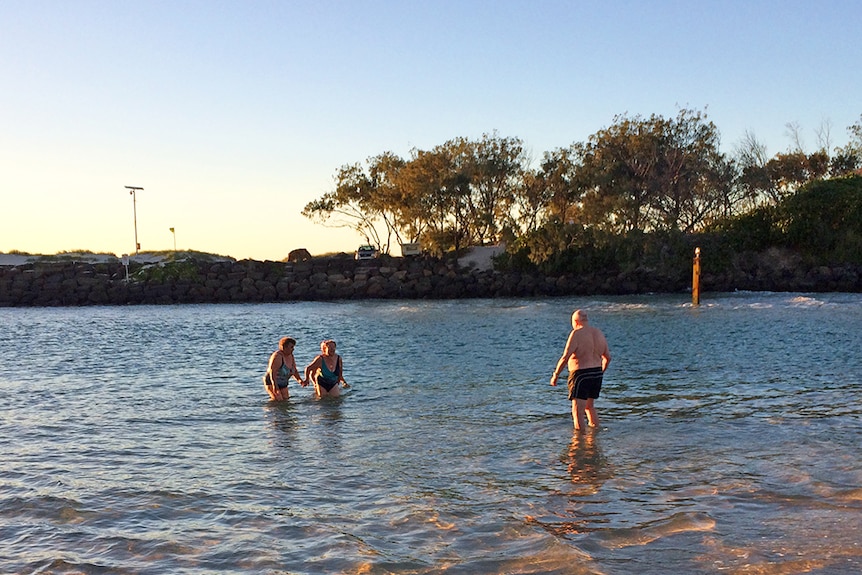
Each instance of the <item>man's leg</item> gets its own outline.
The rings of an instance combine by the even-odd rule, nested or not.
[[[576,399],[572,401],[572,413],[574,428],[577,431],[585,430],[586,426],[585,415],[585,408],[586,400]]]
[[[598,427],[599,423],[598,417],[596,409],[594,405],[594,400],[595,399],[591,398],[586,401],[585,406],[586,414],[588,421],[590,427]]]

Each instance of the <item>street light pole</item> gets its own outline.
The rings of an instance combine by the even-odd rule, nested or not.
[[[132,195],[133,201],[133,215],[134,221],[135,243],[135,253],[137,256],[140,249],[140,244],[138,241],[137,229],[136,216],[136,191],[140,191],[144,189],[141,187],[125,186],[125,188],[130,190],[130,195]]]
[[[169,229],[172,234],[173,234],[174,252],[176,252],[176,238],[175,229],[176,228],[172,227],[170,228]]]

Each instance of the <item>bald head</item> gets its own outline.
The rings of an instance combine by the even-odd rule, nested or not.
[[[579,326],[588,325],[588,319],[586,311],[578,309],[573,312],[571,320],[573,329]]]

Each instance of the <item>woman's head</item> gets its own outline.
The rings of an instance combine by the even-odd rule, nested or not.
[[[279,349],[286,352],[288,347],[291,349],[295,347],[296,341],[294,338],[288,337],[284,337],[279,340]]]
[[[321,342],[320,346],[321,350],[324,354],[330,353],[334,353],[336,348],[336,343],[333,339],[328,339]]]

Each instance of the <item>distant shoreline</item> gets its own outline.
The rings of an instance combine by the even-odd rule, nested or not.
[[[300,262],[283,262],[223,259],[171,259],[143,254],[131,258],[127,267],[117,257],[103,256],[96,263],[70,257],[41,259],[21,255],[0,257],[0,307],[50,307],[59,306],[236,303],[381,299],[465,299],[478,298],[631,295],[652,293],[687,294],[691,288],[691,269],[675,269],[664,274],[644,266],[629,270],[599,270],[577,274],[546,275],[539,272],[499,271],[492,269],[492,250],[485,249],[466,257],[444,260],[427,256],[400,258],[384,256],[371,260],[356,261],[348,254],[314,258]],[[807,292],[862,292],[862,265],[809,266],[799,263],[791,269],[779,258],[762,258],[757,264],[726,270],[711,270],[707,264],[701,273],[701,293],[742,291]]]
[[[122,263],[123,257],[112,254],[99,254],[88,252],[66,252],[53,255],[33,254],[8,254],[0,253],[0,266],[19,266],[35,263],[67,263],[71,262],[95,264],[111,264]],[[129,264],[158,264],[168,261],[191,259],[200,259],[213,262],[237,262],[236,258],[198,252],[179,251],[175,252],[143,252],[139,254],[127,256]],[[465,254],[458,261],[461,266],[485,270],[492,269],[492,258],[504,251],[505,246],[475,246],[467,249]],[[324,259],[333,256],[316,256]],[[345,252],[343,257],[350,257]]]
[[[10,254],[0,253],[0,266],[20,266],[32,263],[62,263],[71,262],[95,264],[109,264],[122,263],[122,256],[111,254],[99,254],[87,252],[66,252],[53,255],[35,254],[24,254],[14,253]],[[140,254],[129,256],[129,261],[142,264],[159,263],[169,258],[164,252],[145,252]],[[212,260],[231,261],[236,261],[232,258],[211,255]],[[178,257],[191,257],[194,252],[176,252]]]

